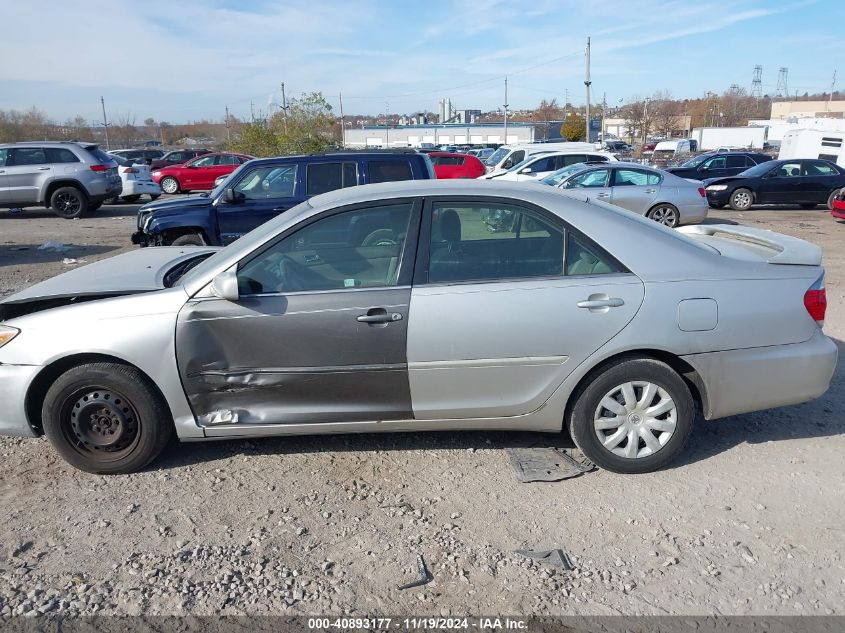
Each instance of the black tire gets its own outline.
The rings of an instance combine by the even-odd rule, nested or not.
[[[130,196],[125,196],[121,197],[121,200],[128,203],[134,203],[140,200],[141,196],[139,195],[128,195]]]
[[[93,203],[89,204],[88,208],[88,212],[96,211],[100,209],[103,205],[105,203],[101,202],[96,202],[98,203]]]
[[[203,246],[205,243],[201,235],[194,233],[189,233],[180,236],[173,240],[171,244],[173,246]]]
[[[173,194],[180,192],[180,186],[178,180],[171,176],[165,176],[159,183],[161,188],[164,193]]]
[[[752,191],[746,188],[738,188],[730,195],[729,203],[732,209],[736,211],[744,211],[749,209],[753,203],[754,198]]]
[[[167,445],[172,433],[172,422],[167,406],[148,379],[135,367],[114,363],[102,362],[84,364],[74,367],[58,377],[47,392],[42,409],[42,421],[44,432],[59,454],[69,463],[80,470],[97,474],[124,474],[138,471],[155,459]]]
[[[58,217],[66,219],[76,219],[84,216],[88,209],[88,200],[84,193],[75,187],[70,186],[57,188],[50,197],[50,206]]]
[[[647,217],[671,228],[679,227],[680,221],[680,214],[678,208],[669,203],[661,203],[656,205],[647,213]]]
[[[838,194],[843,190],[839,189],[836,189],[838,190],[833,190],[830,194],[827,201],[827,208],[830,210],[834,209],[833,208],[833,204],[834,200]]]
[[[567,422],[572,438],[585,455],[600,467],[613,472],[631,474],[651,472],[668,464],[681,452],[691,433],[695,412],[694,402],[689,389],[683,379],[666,364],[651,358],[629,358],[604,368],[589,376],[577,394]],[[656,397],[663,398],[666,393],[675,405],[673,431],[665,440],[656,434],[664,431],[652,430],[645,422],[646,418],[643,414],[636,420],[637,410],[616,417],[624,417],[624,425],[599,431],[594,426],[594,418],[603,412],[613,413],[601,405],[605,398],[626,383],[649,383],[663,390],[663,394],[658,390],[647,405],[651,405]],[[633,429],[638,433],[650,433],[661,446],[652,453],[637,457],[628,457],[620,455],[605,447],[597,434],[606,433],[615,434],[625,428]],[[625,447],[617,444],[615,448],[625,452],[633,436],[636,441],[635,451],[646,451],[646,440],[640,435],[634,436],[623,432]],[[644,387],[633,386],[635,399],[641,401],[645,395]],[[655,415],[655,422],[668,424],[671,420],[657,420]],[[672,411],[658,415],[672,415]]]

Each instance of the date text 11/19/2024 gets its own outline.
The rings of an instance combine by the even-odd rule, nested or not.
[[[526,630],[528,625],[526,620],[512,618],[486,617],[473,618],[461,617],[407,617],[401,618],[379,617],[317,617],[308,619],[307,626],[309,630],[388,630],[393,629],[416,630],[487,630],[491,631],[504,630]]]

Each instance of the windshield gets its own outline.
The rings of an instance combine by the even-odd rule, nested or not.
[[[499,147],[484,163],[489,166],[494,166],[504,158],[510,151],[510,149],[506,147]]]
[[[737,175],[744,177],[759,177],[767,173],[774,168],[773,162],[768,161],[767,162],[763,162],[756,165],[755,166],[745,170]]]
[[[680,166],[686,168],[691,168],[696,167],[712,156],[711,154],[704,154],[692,158],[681,164]]]
[[[557,186],[570,176],[575,173],[586,168],[585,164],[581,163],[570,165],[562,168],[542,179],[540,182],[552,186]]]

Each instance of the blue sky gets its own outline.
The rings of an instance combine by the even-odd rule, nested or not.
[[[139,123],[149,116],[174,123],[205,118],[222,119],[227,104],[235,116],[249,116],[251,101],[258,112],[277,108],[282,80],[288,96],[320,90],[338,110],[338,94],[343,93],[344,113],[436,111],[439,98],[450,97],[455,108],[494,109],[503,103],[503,77],[509,77],[509,103],[512,108],[534,107],[542,98],[562,100],[567,89],[572,103],[584,103],[584,46],[587,35],[592,37],[592,81],[595,102],[606,92],[609,104],[664,90],[676,97],[698,97],[707,90],[722,91],[735,83],[749,89],[755,63],[763,66],[763,91],[774,94],[779,67],[789,67],[789,92],[828,90],[834,70],[838,70],[837,89],[845,88],[845,57],[842,53],[845,0],[383,0],[263,0],[244,2],[217,0],[26,0],[0,0],[5,50],[0,68],[0,109],[37,107],[59,120],[79,114],[90,120],[101,120],[99,97],[104,95],[110,120],[133,116]]]

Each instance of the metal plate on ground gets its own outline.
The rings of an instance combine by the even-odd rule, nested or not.
[[[548,482],[559,481],[575,477],[595,469],[595,465],[589,460],[577,449],[566,449],[551,447],[511,447],[505,449],[511,464],[515,471],[520,482],[525,483],[543,481]]]

